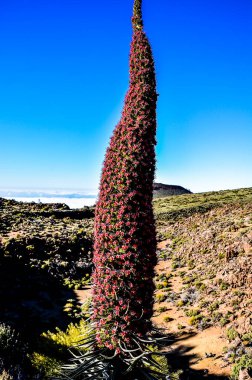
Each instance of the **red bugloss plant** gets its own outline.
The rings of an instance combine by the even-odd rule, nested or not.
[[[85,350],[72,358],[72,364],[65,365],[59,379],[132,380],[148,380],[167,379],[167,370],[155,359],[161,355],[165,356],[165,351],[154,352],[153,347],[167,346],[168,340],[152,327],[151,318],[153,314],[154,270],[156,263],[156,234],[152,203],[155,162],[156,107],[157,96],[154,65],[151,48],[143,29],[141,8],[142,0],[134,0],[133,35],[130,53],[130,82],[121,118],[115,129],[105,156],[101,179],[99,196],[95,214],[95,230],[93,288],[90,330],[89,335],[81,341],[79,347]]]
[[[154,64],[151,48],[143,29],[141,9],[141,0],[135,0],[132,22],[133,26],[133,36],[130,53],[130,81],[121,118],[115,129],[105,156],[100,185],[100,189],[95,216],[95,231],[93,289],[93,296],[92,300],[93,310],[92,318],[95,326],[97,345],[120,353],[124,347],[134,347],[134,337],[143,337],[151,328],[150,319],[153,313],[154,269],[156,262],[156,234],[152,203],[155,162],[156,106],[157,97]]]

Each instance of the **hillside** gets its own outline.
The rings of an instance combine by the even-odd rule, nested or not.
[[[191,194],[191,191],[186,189],[181,186],[175,185],[170,185],[159,183],[154,183],[153,190],[154,188],[153,194],[154,198],[160,198],[174,195]]]
[[[239,372],[239,363],[249,367],[252,360],[252,271],[251,267],[252,249],[252,188],[244,189],[196,194],[187,194],[155,199],[154,206],[157,223],[159,261],[157,267],[154,324],[167,330],[174,340],[173,344],[174,352],[171,356],[171,363],[178,369],[184,369],[180,379],[227,379],[233,366],[236,362],[235,373]],[[70,210],[64,205],[26,204],[8,200],[0,199],[0,274],[1,278],[0,293],[1,300],[0,321],[15,327],[25,335],[32,349],[38,349],[38,341],[41,333],[49,329],[54,330],[56,326],[65,329],[70,322],[77,320],[82,316],[79,300],[84,300],[86,296],[85,286],[88,282],[92,269],[92,249],[93,209]]]
[[[65,325],[68,321],[67,315],[61,312],[67,300],[75,297],[72,288],[77,288],[86,283],[92,271],[92,252],[93,210],[87,207],[81,210],[70,210],[65,204],[47,204],[25,203],[0,198],[0,205],[0,297],[1,301],[0,322],[8,323],[20,329],[25,330],[25,334],[33,335],[46,329]]]
[[[168,278],[168,287],[164,281],[159,281],[157,299],[161,301],[159,307],[169,310],[168,315],[173,321],[164,325],[176,333],[183,331],[195,331],[198,337],[193,344],[203,345],[205,351],[210,349],[214,359],[204,357],[208,352],[198,352],[196,348],[190,352],[200,354],[201,359],[194,365],[190,362],[191,368],[200,369],[206,368],[211,374],[229,375],[232,363],[242,357],[245,362],[251,365],[252,345],[252,269],[251,265],[252,253],[252,188],[244,189],[169,197],[154,202],[155,206],[159,236],[160,260],[158,272],[162,279],[165,274]],[[163,311],[157,322],[165,320],[167,312]],[[215,335],[219,337],[212,348],[210,343]],[[209,336],[200,330],[210,331]]]

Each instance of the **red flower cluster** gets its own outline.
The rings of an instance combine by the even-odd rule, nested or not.
[[[95,269],[93,277],[93,320],[97,330],[96,338],[98,346],[116,350],[119,354],[121,342],[130,346],[134,335],[142,336],[150,330],[151,326],[150,319],[153,313],[154,269],[156,262],[156,235],[152,204],[153,185],[155,166],[156,101],[157,100],[155,74],[152,52],[147,38],[142,29],[141,0],[135,0],[134,8],[133,27],[134,31],[130,54],[130,86],[125,99],[124,107],[120,121],[116,127],[107,150],[102,173],[99,197],[96,209],[95,222],[95,245],[94,259]]]

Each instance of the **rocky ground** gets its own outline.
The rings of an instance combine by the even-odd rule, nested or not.
[[[157,222],[159,261],[156,270],[156,284],[154,324],[165,329],[171,335],[173,351],[170,355],[170,361],[175,368],[184,370],[183,379],[226,379],[230,376],[232,367],[236,363],[235,375],[238,380],[239,369],[249,367],[252,360],[252,270],[251,266],[252,250],[252,188],[229,191],[175,196],[155,200],[154,205]],[[93,209],[71,210],[65,205],[24,204],[8,200],[0,199],[0,271],[1,281],[0,290],[1,302],[0,311],[1,321],[30,327],[33,320],[33,333],[38,334],[57,325],[64,328],[73,316],[80,316],[80,304],[88,294],[83,288],[87,284],[92,268],[92,257]],[[69,303],[72,309],[69,315]]]
[[[169,198],[155,201],[159,239],[159,263],[157,267],[156,315],[153,320],[157,325],[165,327],[169,331],[182,338],[174,346],[178,352],[184,351],[181,356],[188,361],[188,371],[197,371],[202,371],[201,376],[229,376],[234,363],[242,357],[245,364],[250,362],[252,355],[252,278],[252,189],[243,189],[235,191],[201,194],[177,197],[175,203]]]
[[[68,206],[64,204],[48,204],[24,203],[0,198],[0,252],[4,257],[17,258],[34,267],[46,268],[49,273],[56,277],[74,279],[79,269],[85,268],[87,272],[91,272],[93,232],[93,223],[94,209],[87,207],[79,210],[70,210]]]

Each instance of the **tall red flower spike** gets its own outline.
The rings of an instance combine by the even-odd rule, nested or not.
[[[154,64],[151,48],[143,29],[141,6],[142,0],[135,0],[132,20],[133,28],[133,36],[130,53],[130,85],[127,93],[121,118],[115,129],[105,156],[100,185],[99,199],[96,207],[95,222],[95,231],[93,289],[93,314],[92,318],[96,329],[96,341],[98,346],[120,353],[124,347],[134,347],[134,337],[143,337],[151,328],[150,319],[153,313],[154,269],[156,262],[156,235],[152,204],[153,186],[155,167],[156,102],[157,98]]]
[[[143,30],[143,25],[141,8],[142,0],[134,0],[133,33],[130,55],[130,85],[126,97],[121,119],[115,129],[106,153],[101,179],[99,197],[96,208],[95,221],[95,231],[93,289],[91,315],[90,334],[80,342],[80,347],[87,349],[72,358],[72,363],[64,366],[60,379],[131,380],[147,380],[167,379],[167,371],[155,360],[155,355],[165,355],[165,352],[153,353],[153,346],[167,345],[168,341],[166,337],[162,337],[152,328],[151,319],[153,313],[154,269],[156,262],[156,235],[152,204],[153,186],[155,167],[156,102],[157,98],[154,64],[151,49],[147,38]]]

